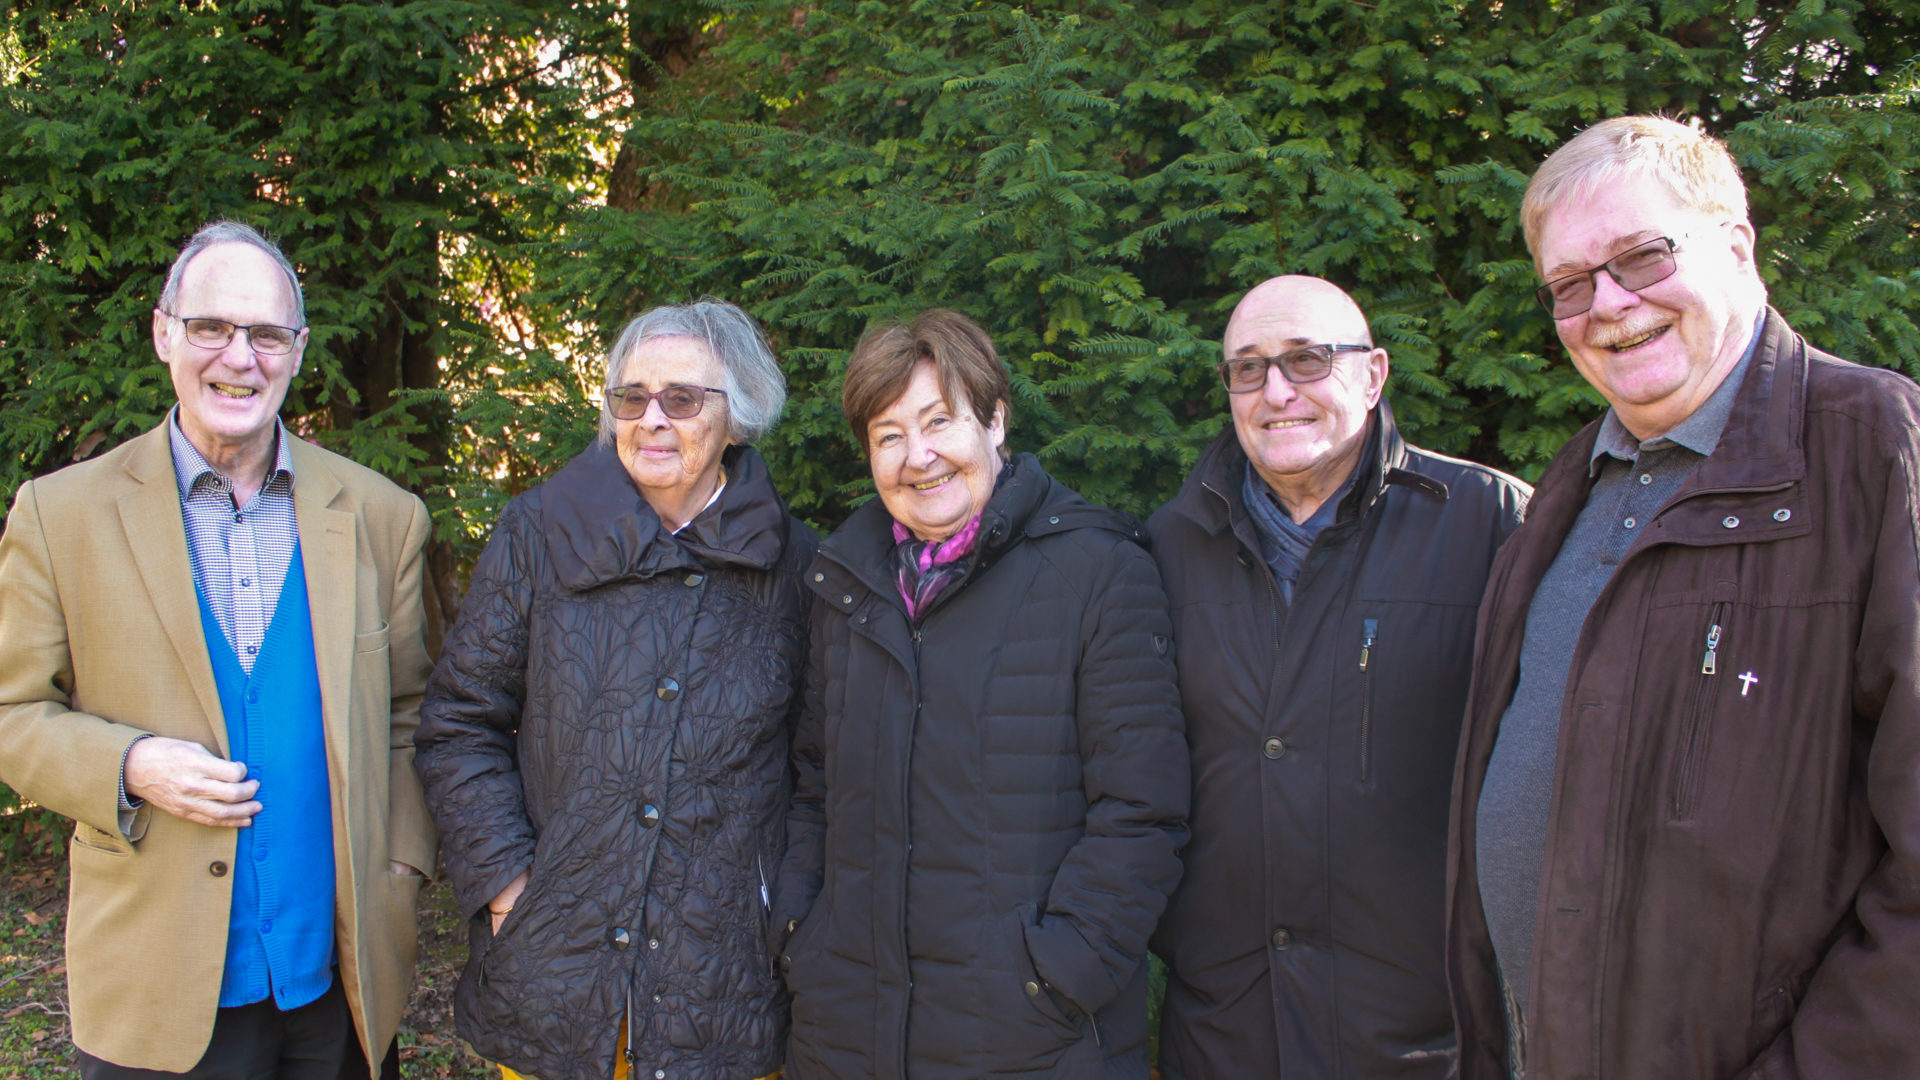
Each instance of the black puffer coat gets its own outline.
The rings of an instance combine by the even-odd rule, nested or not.
[[[806,629],[800,574],[817,546],[811,531],[788,515],[757,452],[742,447],[726,452],[727,485],[719,500],[677,536],[664,531],[611,449],[596,447],[509,504],[476,568],[472,585],[422,704],[416,757],[457,899],[471,919],[472,952],[455,997],[458,1031],[484,1056],[545,1080],[600,1080],[611,1075],[623,1008],[631,1007],[635,1075],[683,1080],[747,1080],[779,1065],[787,1006],[766,939],[766,888],[782,860],[790,720],[800,696]],[[495,938],[489,934],[486,904],[525,869],[531,880]]]
[[[1164,595],[1139,525],[1123,515],[1087,504],[1023,454],[989,501],[970,578],[945,590],[915,628],[892,579],[890,517],[878,499],[862,507],[823,546],[806,579],[817,595],[805,713],[794,744],[798,786],[775,916],[782,931],[801,920],[780,959],[795,998],[786,1080],[1146,1077],[1146,939],[1178,877],[1189,780]]]
[[[1170,596],[1181,653],[1180,678],[1195,772],[1194,840],[1183,856],[1187,872],[1154,941],[1170,972],[1161,1031],[1161,1068],[1170,1080],[1236,1078],[1441,1080],[1453,1066],[1454,1040],[1442,962],[1447,798],[1471,665],[1475,616],[1494,553],[1518,525],[1529,490],[1514,478],[1405,444],[1384,401],[1376,408],[1352,489],[1305,558],[1290,606],[1282,602],[1242,497],[1248,461],[1231,427],[1204,453],[1179,494],[1148,522]]]

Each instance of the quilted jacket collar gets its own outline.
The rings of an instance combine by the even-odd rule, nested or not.
[[[637,489],[613,448],[596,443],[555,474],[544,486],[542,504],[543,532],[559,582],[570,591],[585,591],[612,581],[704,567],[767,569],[777,564],[786,544],[788,513],[772,484],[765,462],[752,447],[729,446],[722,459],[729,480],[718,501],[677,535],[670,533]]]

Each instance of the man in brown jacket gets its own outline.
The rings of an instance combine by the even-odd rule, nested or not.
[[[1673,120],[1625,116],[1593,126],[1549,157],[1528,186],[1522,216],[1546,306],[1576,367],[1612,406],[1549,465],[1520,528],[1498,557],[1485,598],[1455,786],[1449,873],[1449,972],[1465,1079],[1920,1077],[1920,629],[1920,392],[1905,376],[1843,362],[1809,347],[1766,303],[1740,172],[1720,142]]]
[[[222,222],[199,231],[175,263],[152,319],[153,342],[180,401],[160,426],[105,454],[22,486],[0,537],[0,782],[74,821],[67,948],[73,1034],[84,1078],[363,1078],[390,1053],[413,973],[415,895],[437,854],[411,758],[417,706],[429,666],[423,637],[422,551],[431,527],[421,502],[370,471],[288,434],[277,415],[308,339],[298,282],[284,256],[250,227]]]

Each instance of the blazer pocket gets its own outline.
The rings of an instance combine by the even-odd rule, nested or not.
[[[105,832],[83,822],[76,822],[72,839],[76,845],[105,853],[110,855],[123,857],[132,855],[131,845],[111,833]]]
[[[386,649],[389,643],[389,626],[384,623],[376,629],[355,635],[354,646],[355,653],[365,653],[376,652]]]

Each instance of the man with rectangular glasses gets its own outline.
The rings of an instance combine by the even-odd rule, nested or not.
[[[285,256],[251,227],[222,221],[199,230],[174,262],[152,320],[152,339],[179,401],[160,426],[101,456],[22,485],[0,540],[0,780],[39,804],[74,819],[67,942],[72,1031],[86,1080],[257,1077],[330,1080],[398,1071],[393,1042],[413,977],[416,891],[435,861],[435,838],[410,761],[417,707],[430,664],[424,643],[423,562],[431,525],[421,501],[371,471],[288,434],[277,417],[308,340],[299,282]]]
[[[1658,117],[1621,117],[1594,125],[1551,155],[1530,181],[1521,211],[1545,306],[1576,368],[1610,405],[1546,469],[1523,526],[1499,555],[1486,596],[1452,810],[1448,961],[1465,1080],[1580,1077],[1890,1078],[1920,1076],[1920,694],[1913,669],[1920,660],[1920,392],[1904,375],[1850,364],[1811,348],[1767,303],[1741,174],[1725,146],[1696,128]]]
[[[1454,1043],[1442,966],[1445,806],[1470,664],[1475,613],[1494,551],[1519,522],[1528,489],[1514,478],[1406,444],[1383,397],[1390,362],[1352,298],[1328,281],[1291,275],[1259,284],[1236,307],[1225,332],[1220,372],[1233,424],[1205,451],[1180,492],[1149,523],[1174,616],[1177,663],[1195,774],[1184,877],[1153,943],[1169,966],[1160,1063],[1169,1080],[1272,1077],[1441,1079],[1450,1070]]]

